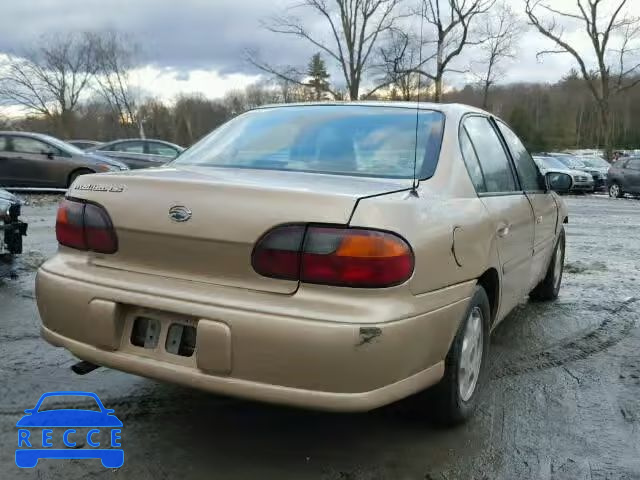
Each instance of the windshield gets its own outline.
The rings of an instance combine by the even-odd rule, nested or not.
[[[427,178],[433,174],[438,158],[445,116],[440,112],[424,110],[417,116],[415,110],[405,108],[345,105],[306,106],[259,109],[237,117],[216,130],[182,154],[171,164],[292,171],[393,178],[413,178],[415,159],[417,176]],[[416,121],[418,125],[418,143],[416,148]]]
[[[557,159],[552,157],[537,157],[535,162],[544,168],[550,169],[554,169],[567,170],[567,166]]]
[[[77,147],[69,143],[63,141],[54,137],[46,135],[42,135],[42,138],[49,143],[62,150],[68,153],[76,155],[84,155],[85,152]]]
[[[602,159],[598,157],[583,157],[580,159],[586,166],[590,167],[599,168],[607,167],[606,168],[610,167],[609,163],[603,159]]]
[[[577,168],[581,168],[585,167],[585,165],[582,161],[577,158],[569,156],[557,156],[556,158],[565,165],[565,169],[566,167]]]

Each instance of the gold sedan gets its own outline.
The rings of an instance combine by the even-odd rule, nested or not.
[[[373,409],[419,393],[417,405],[449,424],[470,417],[485,379],[490,332],[527,295],[544,301],[556,298],[560,287],[564,260],[566,208],[554,190],[569,191],[572,178],[559,173],[543,177],[517,136],[500,120],[483,111],[461,105],[381,103],[269,106],[240,115],[210,134],[165,168],[79,177],[59,207],[56,230],[60,252],[42,266],[37,275],[37,298],[44,339],[91,363],[222,394],[315,409],[357,411]]]

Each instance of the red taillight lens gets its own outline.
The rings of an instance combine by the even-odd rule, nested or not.
[[[304,282],[357,287],[386,287],[399,284],[407,280],[412,274],[414,262],[411,250],[406,242],[396,235],[380,231],[360,229],[345,229],[309,227],[303,253],[300,281]]]
[[[64,199],[60,204],[58,209],[56,221],[56,234],[57,240],[60,244],[82,250],[87,250],[84,234],[84,208],[85,204]]]
[[[112,254],[116,252],[118,247],[116,234],[109,216],[105,209],[99,205],[68,199],[64,199],[60,204],[57,215],[56,228],[56,235],[58,242],[62,245],[82,250],[88,250],[100,253]]]
[[[307,228],[300,226],[277,227],[262,238],[254,248],[253,261],[254,269],[262,275],[274,278],[283,278],[310,283],[366,288],[380,288],[401,284],[411,277],[414,266],[414,257],[409,245],[400,237],[391,233],[366,229],[312,226]]]
[[[292,226],[283,226],[270,231],[259,241],[252,255],[252,264],[255,271],[260,274],[267,277],[291,280],[298,280],[299,276],[300,265],[301,247],[304,236],[305,226],[294,225]]]

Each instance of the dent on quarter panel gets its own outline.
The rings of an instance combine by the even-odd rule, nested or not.
[[[396,232],[405,238],[412,247],[415,257],[415,266],[413,275],[408,284],[412,294],[417,295],[429,292],[477,278],[487,269],[493,255],[492,240],[493,236],[488,229],[487,213],[481,201],[477,198],[445,198],[430,194],[427,187],[420,185],[417,197],[406,192],[361,200],[358,205],[351,221],[352,226],[374,227]],[[452,251],[453,228],[463,226],[456,238],[456,255],[465,260],[460,267]]]

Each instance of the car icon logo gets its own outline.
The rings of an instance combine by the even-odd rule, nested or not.
[[[96,393],[73,391],[60,391],[43,394],[34,408],[25,410],[26,415],[17,422],[18,432],[18,447],[15,451],[15,464],[21,468],[34,468],[40,459],[100,459],[105,468],[120,468],[124,462],[124,452],[120,445],[122,422],[113,414],[114,410],[105,408]],[[79,397],[88,398],[91,407],[79,407],[75,408],[61,407],[54,408],[43,406],[43,402],[49,402],[52,397]]]
[[[185,222],[189,220],[192,216],[191,210],[184,206],[177,205],[169,208],[169,217],[172,221],[177,222]]]

